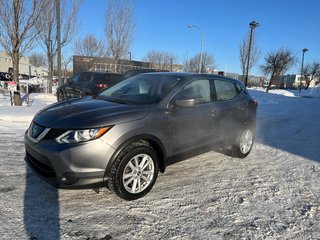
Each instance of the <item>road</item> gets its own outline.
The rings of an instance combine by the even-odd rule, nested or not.
[[[253,92],[259,103],[257,140],[251,153],[246,159],[239,159],[214,151],[202,154],[168,167],[165,173],[160,175],[152,191],[144,198],[131,202],[123,201],[106,189],[98,194],[91,190],[56,190],[39,179],[25,166],[23,136],[27,123],[8,123],[0,120],[0,239],[184,239],[320,239],[320,155],[319,151],[320,121],[320,98],[293,98]]]

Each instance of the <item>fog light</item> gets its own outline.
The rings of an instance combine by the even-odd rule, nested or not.
[[[63,173],[61,177],[61,180],[64,184],[69,185],[75,184],[78,180],[78,178],[76,178],[74,173],[66,172],[67,173]]]

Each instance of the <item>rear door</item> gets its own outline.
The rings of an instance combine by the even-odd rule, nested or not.
[[[94,89],[95,89],[97,78],[99,78],[101,74],[100,74],[93,72],[87,72],[82,74],[80,85],[79,83],[77,90],[76,88],[77,95],[81,96],[79,97],[95,95]]]
[[[75,96],[74,92],[74,88],[78,83],[79,85],[80,78],[80,74],[77,74],[73,76],[68,82],[65,87],[65,94],[68,99],[76,97]]]
[[[108,83],[107,81],[108,87],[110,87],[118,83],[123,80],[124,76],[123,78],[123,75],[119,74],[110,74],[108,77]]]
[[[234,136],[235,131],[242,125],[246,118],[248,107],[247,101],[245,97],[243,97],[243,90],[241,86],[234,82],[222,79],[214,79],[214,86],[214,113],[216,120],[216,124],[218,132],[216,134],[224,139],[229,139]]]

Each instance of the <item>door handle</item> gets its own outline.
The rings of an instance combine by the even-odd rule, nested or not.
[[[212,110],[207,114],[211,117],[214,117],[215,116],[215,112],[216,111]]]
[[[242,110],[243,112],[246,108],[247,107],[243,104],[239,106],[238,109]]]

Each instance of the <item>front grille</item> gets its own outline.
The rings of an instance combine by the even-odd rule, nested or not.
[[[29,133],[32,138],[37,139],[39,136],[46,128],[37,124],[34,122],[32,122],[29,129]]]
[[[50,130],[45,136],[43,139],[47,140],[51,140],[55,139],[60,136],[68,130],[64,129],[50,129]]]
[[[26,159],[27,163],[29,163],[34,170],[42,176],[46,178],[48,178],[55,177],[56,175],[55,171],[49,166],[48,165],[41,162],[36,159],[30,154],[27,151],[26,154]]]
[[[50,130],[50,128],[47,128],[35,123],[36,122],[32,122],[28,130],[28,134],[29,138],[32,142],[38,143],[41,139],[43,139]]]

